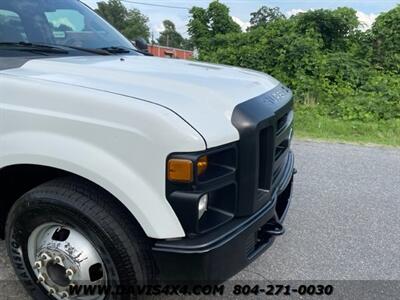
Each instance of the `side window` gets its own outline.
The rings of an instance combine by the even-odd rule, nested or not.
[[[45,14],[48,21],[51,27],[52,32],[55,39],[60,43],[64,42],[75,35],[79,35],[79,33],[83,33],[85,30],[85,20],[84,16],[75,10],[64,9],[60,9],[53,12],[46,12]]]
[[[11,11],[5,10],[0,9],[0,42],[27,42],[27,36],[26,34],[20,18],[17,14]]]

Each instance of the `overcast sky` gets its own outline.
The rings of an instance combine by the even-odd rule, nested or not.
[[[287,0],[221,0],[219,1],[229,6],[231,10],[231,14],[238,23],[245,29],[250,19],[250,13],[255,11],[264,4],[270,7],[280,7],[282,11],[289,15],[310,9],[325,8],[335,8],[343,6],[351,7],[357,10],[359,18],[367,27],[372,24],[377,15],[393,8],[398,4],[400,4],[400,0],[305,0],[301,1]],[[156,38],[159,32],[163,30],[162,21],[166,19],[171,19],[176,25],[178,30],[186,36],[186,27],[189,17],[188,10],[175,8],[170,8],[154,7],[146,5],[123,2],[128,8],[137,8],[150,18],[150,26]],[[147,4],[156,4],[183,7],[189,8],[195,6],[207,7],[211,0],[131,0]],[[86,3],[95,8],[98,0],[82,0]]]

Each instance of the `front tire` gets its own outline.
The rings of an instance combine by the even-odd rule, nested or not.
[[[34,299],[114,299],[123,300],[137,298],[131,294],[109,296],[101,295],[76,297],[68,294],[69,285],[105,285],[109,287],[143,285],[155,281],[156,269],[151,253],[150,242],[131,215],[117,204],[114,198],[102,189],[87,181],[71,177],[51,181],[29,191],[16,202],[10,212],[6,227],[6,241],[8,252],[17,275],[27,290]]]

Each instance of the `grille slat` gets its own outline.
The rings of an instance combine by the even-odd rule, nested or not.
[[[268,127],[261,130],[259,137],[259,181],[258,188],[265,190],[269,190],[271,186],[271,168],[273,164],[274,147],[270,146],[274,144],[274,138],[273,127]]]

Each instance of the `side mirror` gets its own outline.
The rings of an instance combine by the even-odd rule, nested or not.
[[[150,53],[148,49],[148,45],[145,39],[143,38],[139,38],[132,42],[132,44],[136,47],[137,51],[146,56],[152,56],[154,55]]]
[[[149,51],[148,50],[148,45],[145,39],[143,38],[139,38],[134,41],[134,43],[135,47],[139,50],[145,52]]]

